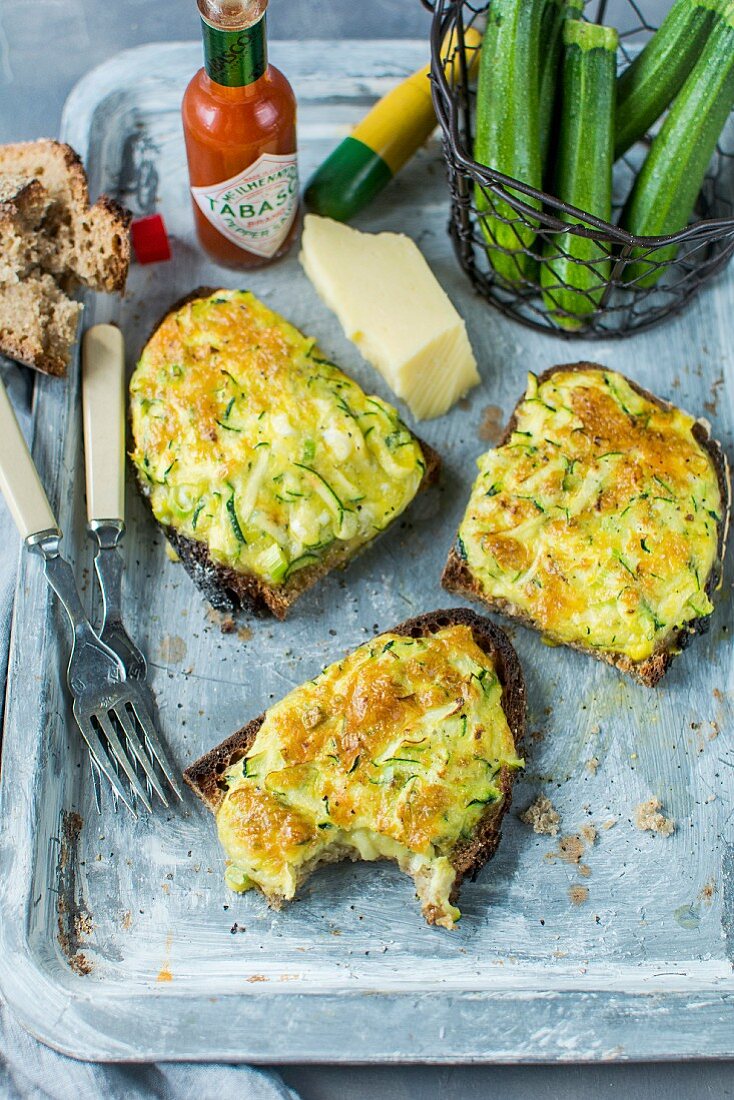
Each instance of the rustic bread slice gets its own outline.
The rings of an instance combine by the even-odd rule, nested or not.
[[[80,160],[69,146],[51,140],[0,146],[0,352],[36,369],[56,375],[65,375],[70,360],[81,306],[67,295],[81,284],[99,291],[123,290],[129,265],[128,212],[104,195],[90,207],[86,176]]]
[[[501,687],[500,704],[512,736],[517,757],[522,752],[526,718],[526,700],[524,679],[517,654],[503,631],[488,619],[470,610],[461,608],[436,611],[407,620],[386,633],[407,638],[423,638],[449,627],[468,626],[474,642],[491,660]],[[499,791],[499,799],[485,806],[470,835],[459,839],[448,856],[455,875],[449,898],[452,905],[456,900],[464,877],[474,879],[481,868],[495,853],[501,838],[501,822],[511,803],[514,768],[503,765],[494,781]],[[188,767],[184,773],[185,781],[215,815],[225,798],[224,774],[250,751],[267,716],[263,713]],[[343,859],[360,859],[359,855],[347,845],[338,845],[321,853],[301,869],[299,883],[308,877],[317,864]],[[439,907],[426,904],[423,911],[428,922],[453,926]],[[283,899],[268,895],[269,903],[277,908]]]
[[[124,289],[130,257],[128,227],[131,215],[112,199],[104,195],[91,207],[86,175],[80,159],[70,146],[52,139],[0,146],[0,179],[10,177],[27,181],[36,180],[46,191],[47,203],[42,222],[28,225],[28,232],[38,232],[39,266],[65,283],[67,289],[80,283],[95,290],[110,292]]]
[[[48,207],[48,194],[39,180],[30,180],[17,176],[0,176],[0,285],[17,282],[39,264],[39,239],[37,232]]]
[[[227,612],[246,610],[257,615],[270,614],[281,621],[286,618],[294,602],[332,570],[345,566],[372,542],[368,542],[356,551],[347,543],[336,541],[317,561],[297,570],[283,583],[275,585],[248,571],[232,568],[213,557],[206,542],[189,536],[171,525],[159,523],[168,541],[196,586],[216,610]],[[160,320],[146,342],[146,349],[165,324],[185,306],[201,302],[223,292],[211,287],[199,287],[175,303]],[[408,433],[423,453],[424,470],[418,493],[437,482],[442,460],[433,448],[413,434]],[[151,487],[137,467],[138,483],[144,499],[150,505]]]
[[[673,629],[657,640],[654,651],[643,660],[635,660],[613,649],[597,648],[556,637],[540,625],[534,616],[507,599],[488,594],[470,567],[458,540],[450,551],[442,577],[442,584],[450,592],[478,600],[490,609],[545,634],[553,641],[570,646],[615,666],[647,686],[655,686],[669,667],[673,659],[688,643],[695,634],[708,630],[710,614],[691,619],[678,629]],[[720,444],[712,438],[710,426],[707,421],[700,419],[694,422],[691,435],[709,458],[718,485],[721,502],[721,514],[716,522],[716,553],[708,576],[701,578],[701,588],[709,600],[720,586],[731,508],[731,488],[728,462]],[[605,371],[604,367],[594,363],[580,362],[552,367],[538,376],[538,386],[559,372]],[[661,410],[678,411],[674,405],[658,397],[621,375],[632,391]],[[521,397],[496,448],[502,447],[510,440],[517,426],[517,412],[525,399]]]
[[[68,367],[70,351],[75,339],[81,304],[67,297],[49,274],[31,273],[20,281],[8,284],[0,289],[0,352],[22,363],[54,376],[65,376]]]

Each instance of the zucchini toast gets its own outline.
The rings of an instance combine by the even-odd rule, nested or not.
[[[441,461],[435,452],[410,432],[389,403],[368,394],[321,354],[315,343],[245,290],[199,290],[168,312],[144,348],[130,384],[132,431],[135,445],[131,456],[144,497],[190,576],[215,608],[230,611],[242,606],[283,619],[295,599],[334,567],[344,565],[398,517],[421,489],[436,479]]]
[[[730,508],[730,480],[726,457],[704,420],[697,420],[615,372],[584,362],[555,367],[538,376],[530,374],[527,392],[516,407],[497,447],[478,459],[479,473],[441,580],[447,591],[475,598],[490,608],[542,632],[550,642],[572,646],[620,668],[648,686],[654,686],[692,635],[707,629],[714,593],[720,585]]]
[[[216,815],[219,838],[228,858],[226,881],[237,892],[257,887],[277,909],[320,864],[345,859],[391,859],[413,877],[426,921],[451,928],[460,915],[455,903],[463,877],[474,876],[497,849],[502,818],[510,806],[513,772],[520,766],[526,711],[524,679],[516,653],[504,633],[487,619],[465,608],[424,614],[372,639],[298,688],[189,767],[184,774],[187,783]]]

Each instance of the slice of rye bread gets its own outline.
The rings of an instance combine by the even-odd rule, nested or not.
[[[344,567],[375,541],[381,532],[354,552],[337,545],[318,562],[297,571],[285,585],[274,586],[250,573],[240,572],[213,560],[205,543],[191,539],[171,526],[158,524],[193,582],[215,610],[231,613],[241,609],[257,615],[271,614],[280,621],[285,620],[294,601],[331,571],[339,567]],[[428,444],[412,433],[422,450],[426,468],[418,492],[434,484],[438,479],[441,466],[441,456]],[[217,288],[199,287],[171,305],[146,339],[146,345],[165,319],[188,303],[215,293]],[[148,501],[147,487],[136,471],[136,479],[143,498]]]
[[[561,643],[614,666],[649,687],[655,686],[666,672],[677,653],[686,646],[694,635],[708,631],[710,615],[689,621],[682,629],[672,632],[660,642],[651,656],[642,661],[634,661],[625,655],[584,646],[580,643]],[[710,424],[705,420],[697,418],[692,431],[694,438],[709,456],[716,472],[722,503],[722,516],[717,525],[718,544],[716,560],[704,586],[706,594],[712,599],[721,579],[731,510],[731,481],[728,461],[720,444],[712,438]],[[481,586],[454,545],[451,549],[440,582],[449,592],[478,600],[490,609],[535,630],[543,630],[529,614],[503,598],[485,596]],[[543,372],[537,378],[541,384],[558,371],[606,370],[602,365],[582,361],[577,363],[558,365]],[[663,409],[675,408],[674,404],[658,397],[622,375],[634,391],[647,400]],[[505,445],[517,425],[517,408],[523,403],[521,397],[496,447]]]
[[[0,288],[0,353],[50,375],[60,377],[66,373],[81,311],[81,304],[65,295],[50,274],[30,273],[23,279]]]
[[[42,372],[63,377],[69,366],[81,305],[68,295],[80,285],[107,292],[124,289],[130,257],[128,229],[131,214],[105,195],[90,207],[86,176],[80,160],[71,147],[55,141],[45,140],[0,146],[0,352]]]
[[[0,284],[16,283],[39,264],[38,230],[48,206],[48,193],[37,179],[28,180],[21,177],[0,175]]]
[[[502,688],[501,705],[512,733],[518,755],[523,751],[526,721],[526,692],[524,679],[518,656],[504,632],[489,619],[467,608],[452,608],[428,613],[407,620],[386,632],[413,637],[424,637],[451,625],[465,625],[471,628],[474,640],[480,648],[492,658]],[[498,785],[503,795],[501,801],[488,806],[477,824],[471,837],[454,848],[450,861],[457,874],[450,898],[452,903],[456,902],[463,879],[468,877],[473,880],[484,865],[495,853],[501,838],[501,822],[511,805],[513,778],[513,770],[502,766],[498,778]],[[187,784],[214,814],[225,796],[221,778],[226,770],[248,753],[267,715],[261,714],[217,746],[190,765],[183,773]],[[358,855],[345,852],[340,858],[360,859]],[[429,923],[434,923],[429,911],[426,915]],[[322,862],[333,861],[328,854]],[[307,867],[307,874],[314,868],[312,864]]]
[[[69,145],[48,139],[0,146],[0,179],[9,177],[28,182],[36,180],[46,191],[46,206],[41,222],[27,225],[27,231],[36,233],[40,267],[54,276],[66,291],[82,284],[98,291],[111,292],[124,289],[130,260],[129,225],[132,215],[114,200],[104,195],[91,206],[86,174],[80,158]]]

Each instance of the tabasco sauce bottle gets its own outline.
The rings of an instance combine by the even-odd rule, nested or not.
[[[205,66],[190,81],[183,98],[182,113],[194,213],[199,241],[210,257],[220,264],[235,268],[249,268],[267,264],[287,251],[297,231],[298,191],[295,96],[285,76],[267,61],[265,14],[268,0],[197,0],[202,22]]]

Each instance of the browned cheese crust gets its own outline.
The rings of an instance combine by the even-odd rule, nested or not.
[[[695,634],[704,633],[708,630],[710,615],[689,621],[681,630],[671,632],[659,645],[657,651],[643,661],[635,662],[625,655],[573,643],[564,644],[616,667],[650,688],[658,683],[670,666],[678,651],[684,648]],[[694,438],[708,454],[716,472],[722,503],[722,516],[717,526],[718,540],[716,561],[705,585],[705,590],[710,599],[720,583],[728,533],[731,501],[731,488],[729,467],[726,456],[720,444],[711,436],[709,423],[697,419],[693,429]],[[487,597],[454,544],[450,551],[441,579],[442,586],[449,592],[477,600],[490,609],[535,630],[541,630],[532,617],[510,602],[500,598]],[[573,364],[559,365],[548,369],[537,377],[540,385],[557,372],[596,370],[607,369],[598,364],[583,361]],[[663,409],[675,408],[672,403],[658,397],[622,375],[633,390],[645,399]],[[509,440],[517,424],[517,409],[522,402],[522,397],[512,414],[497,446],[502,446]]]
[[[424,637],[450,625],[465,625],[471,628],[474,640],[493,661],[502,689],[501,704],[514,739],[517,753],[522,752],[525,735],[526,711],[526,692],[523,674],[517,654],[504,632],[486,617],[466,608],[454,608],[427,613],[400,623],[389,632],[412,637]],[[212,812],[216,811],[223,797],[222,774],[249,751],[266,717],[263,713],[190,765],[184,772],[184,780]],[[451,861],[458,875],[451,895],[451,902],[456,901],[463,878],[473,878],[496,851],[501,838],[501,823],[511,804],[513,772],[504,766],[499,773],[498,784],[504,795],[501,801],[489,806],[477,825],[473,837],[455,849]],[[426,918],[432,923],[430,912]]]
[[[346,566],[375,540],[366,543],[356,554],[337,547],[319,562],[297,571],[287,583],[276,587],[250,573],[237,571],[212,560],[205,543],[190,539],[169,526],[161,525],[156,521],[195,585],[216,610],[227,612],[245,610],[257,615],[271,614],[280,621],[285,620],[293,603],[306,591],[334,569]],[[441,456],[424,441],[414,436],[423,453],[426,469],[418,491],[422,491],[437,482],[441,466]],[[199,287],[173,304],[155,326],[148,337],[147,343],[167,317],[189,303],[212,294],[216,288]],[[146,485],[136,472],[136,479],[142,496],[147,501]]]

